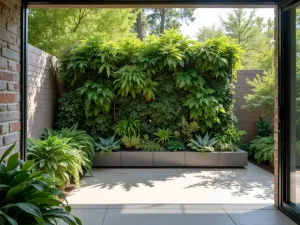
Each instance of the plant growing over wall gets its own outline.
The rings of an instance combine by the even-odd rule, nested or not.
[[[34,168],[35,164],[33,160],[28,160],[24,163],[19,157],[18,153],[11,154],[14,148],[14,144],[4,152],[4,153],[0,159],[0,200],[0,224],[15,225],[40,224],[56,224],[60,221],[64,221],[67,225],[82,225],[81,221],[76,217],[70,214],[71,207],[58,200],[58,198],[65,198],[64,194],[52,186],[49,182],[48,175],[40,172],[36,172]],[[9,155],[7,163],[4,163],[4,159]]]
[[[82,87],[77,90],[80,95],[85,98],[85,112],[87,117],[96,116],[107,113],[110,111],[111,103],[114,96],[113,92],[108,88],[101,84],[91,81],[86,81]]]

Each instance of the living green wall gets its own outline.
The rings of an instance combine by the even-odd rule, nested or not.
[[[174,30],[169,30],[159,37],[151,36],[143,43],[137,39],[125,39],[118,43],[105,40],[98,36],[90,37],[81,45],[64,55],[60,60],[60,76],[65,82],[66,92],[59,100],[60,105],[57,120],[57,127],[70,127],[77,123],[81,129],[85,129],[93,135],[108,136],[113,134],[113,124],[122,119],[131,118],[139,119],[141,124],[141,133],[151,135],[158,128],[169,128],[174,131],[183,116],[190,121],[197,121],[201,133],[210,132],[221,133],[235,123],[235,119],[232,96],[235,78],[235,71],[240,64],[240,57],[241,49],[234,41],[224,37],[208,40],[202,44],[183,36]]]

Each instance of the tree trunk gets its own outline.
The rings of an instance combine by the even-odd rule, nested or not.
[[[167,9],[164,8],[160,9],[161,20],[160,33],[163,34],[165,29],[165,24],[166,14],[166,10]]]
[[[143,31],[142,16],[142,12],[139,12],[137,15],[136,21],[136,25],[137,33],[138,34],[137,36],[142,42],[143,40]]]

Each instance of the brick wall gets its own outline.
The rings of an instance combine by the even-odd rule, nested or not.
[[[7,147],[16,141],[18,141],[15,150],[20,151],[20,131],[21,127],[20,118],[21,115],[20,110],[20,78],[21,38],[21,0],[0,0],[0,156]]]
[[[27,118],[28,127],[27,131],[28,137],[40,137],[46,127],[51,128],[53,124],[53,120],[55,116],[56,108],[57,90],[58,90],[56,81],[55,77],[53,73],[53,65],[56,59],[52,56],[45,52],[44,52],[37,48],[30,45],[28,47],[28,93],[27,97],[28,111],[28,120]]]
[[[236,114],[237,117],[239,122],[238,125],[240,129],[246,131],[247,133],[243,138],[242,142],[247,143],[252,140],[257,135],[256,122],[262,114],[262,111],[258,109],[244,110],[241,109],[241,106],[246,104],[244,97],[247,94],[251,93],[251,87],[247,84],[246,80],[247,78],[251,80],[252,80],[256,77],[256,73],[262,75],[264,71],[260,70],[240,70],[238,71],[237,72],[237,82],[235,85],[235,92],[234,99],[236,100],[235,104]]]

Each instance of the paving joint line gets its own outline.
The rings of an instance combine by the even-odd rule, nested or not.
[[[225,212],[234,224],[237,225],[237,224],[233,219],[223,207],[220,203],[221,208],[225,211]]]
[[[102,223],[102,225],[104,225],[104,223],[106,216],[109,206],[109,205],[108,203],[106,210],[106,211],[103,218]]]

